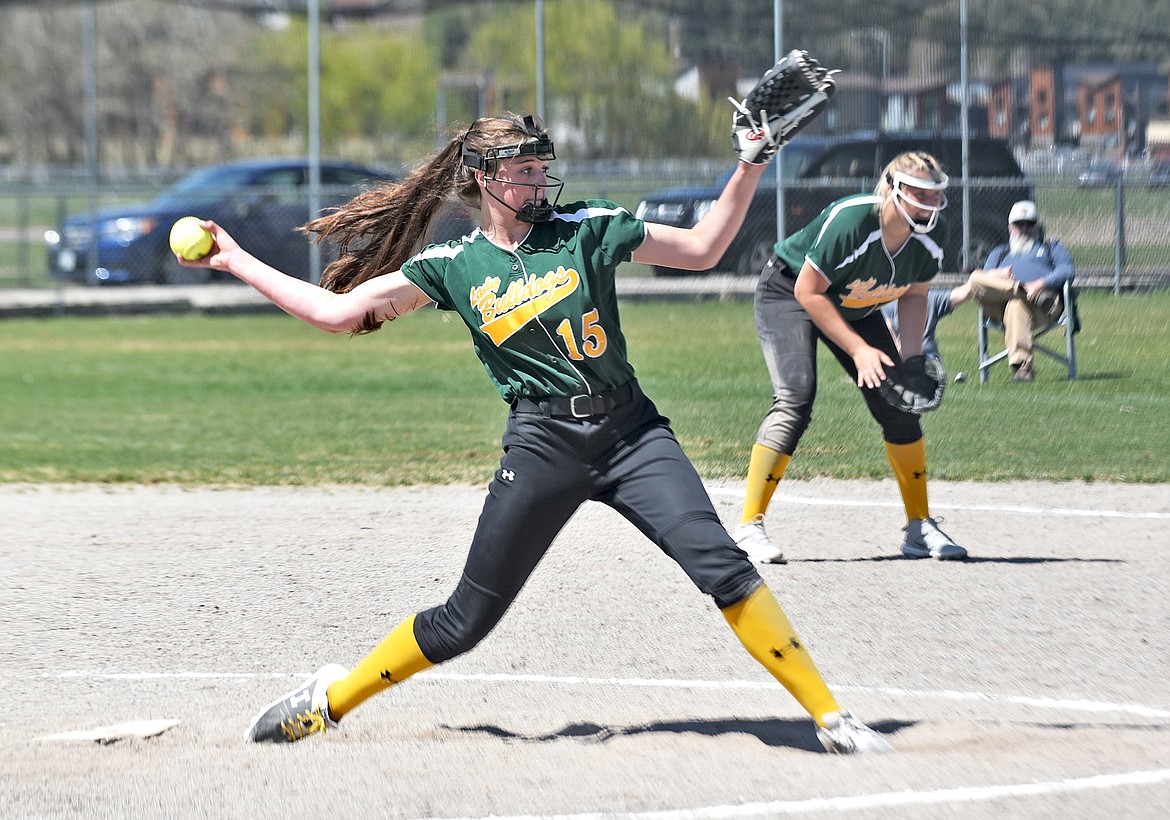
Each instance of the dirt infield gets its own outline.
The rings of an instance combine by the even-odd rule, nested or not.
[[[250,747],[241,740],[251,714],[325,661],[353,664],[406,614],[442,601],[454,585],[481,503],[482,487],[187,490],[170,488],[0,486],[0,677],[7,706],[0,715],[0,803],[9,817],[497,817],[545,816],[689,818],[839,815],[884,818],[1163,818],[1170,801],[1170,490],[1162,486],[935,483],[933,509],[973,558],[957,564],[897,559],[900,511],[893,483],[816,481],[785,484],[770,528],[786,546],[789,564],[761,568],[843,703],[890,739],[898,754],[845,759],[824,755],[802,710],[741,650],[719,614],[671,562],[607,507],[588,505],[572,520],[499,628],[475,651],[373,699],[348,718],[341,731],[291,747]],[[179,721],[155,737],[99,742],[49,736],[149,719]],[[743,487],[714,484],[711,493],[726,521],[736,514]]]

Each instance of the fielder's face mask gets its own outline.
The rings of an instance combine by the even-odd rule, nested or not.
[[[463,165],[486,173],[485,180],[502,184],[532,188],[536,194],[542,194],[538,202],[526,202],[519,210],[514,209],[489,190],[488,194],[516,214],[518,220],[529,223],[537,223],[550,220],[565,183],[559,178],[546,174],[546,182],[542,184],[526,183],[500,179],[496,176],[500,160],[526,156],[533,156],[542,161],[551,161],[556,159],[553,143],[546,133],[539,132],[532,117],[527,115],[524,119],[524,128],[532,137],[522,142],[488,148],[482,156],[465,147],[462,150]],[[553,203],[549,203],[547,194],[550,189],[555,191]]]
[[[940,171],[935,170],[933,178],[923,178],[901,171],[897,171],[887,175],[886,179],[897,210],[909,224],[915,233],[923,234],[933,230],[937,224],[940,212],[947,207],[946,193],[940,193],[937,204],[930,204],[919,201],[907,188],[912,188],[921,190],[945,192],[949,183],[949,178]],[[903,203],[929,213],[929,217],[925,223],[912,219]]]

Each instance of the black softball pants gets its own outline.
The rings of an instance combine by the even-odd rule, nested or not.
[[[548,417],[538,413],[510,412],[503,440],[504,455],[490,485],[461,579],[445,604],[417,614],[414,635],[427,659],[439,664],[473,648],[497,624],[570,516],[588,499],[605,503],[620,513],[681,566],[694,583],[722,609],[743,600],[762,583],[754,566],[727,534],[694,467],[683,452],[665,418],[633,382],[632,397],[608,414],[582,419]]]

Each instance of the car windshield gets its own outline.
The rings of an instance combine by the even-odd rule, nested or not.
[[[780,151],[783,175],[788,178],[796,178],[801,176],[815,156],[820,153],[822,149],[821,145],[802,143],[794,140]]]
[[[155,204],[164,207],[190,205],[194,201],[211,198],[222,194],[227,191],[237,190],[246,187],[253,177],[253,171],[245,168],[210,168],[187,175],[157,197]]]

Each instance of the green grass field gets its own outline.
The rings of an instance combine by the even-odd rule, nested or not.
[[[367,338],[334,337],[280,315],[14,320],[0,322],[0,482],[117,482],[231,485],[362,483],[382,485],[487,481],[495,467],[505,409],[472,353],[463,326],[438,312],[423,310]],[[1086,292],[1081,297],[1080,379],[1069,383],[1060,364],[1038,357],[1035,384],[1011,384],[1001,364],[985,386],[975,377],[975,307],[967,304],[943,323],[939,342],[951,372],[966,371],[969,382],[950,386],[943,408],[923,420],[935,479],[1170,482],[1170,398],[1170,292],[1115,297],[1106,292]],[[754,431],[769,400],[766,373],[756,340],[749,303],[631,302],[622,307],[632,358],[647,392],[655,398],[703,475],[712,479],[742,479]],[[883,478],[889,475],[877,428],[839,366],[823,354],[819,400],[813,423],[790,469],[791,477]]]

